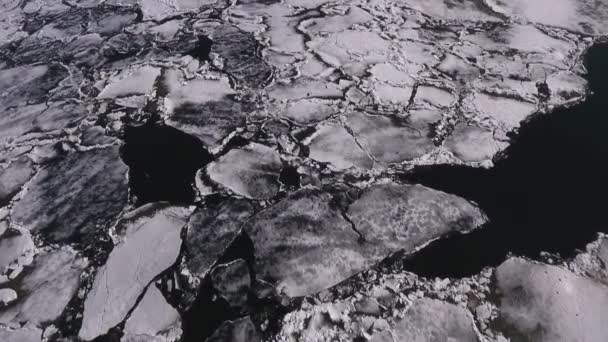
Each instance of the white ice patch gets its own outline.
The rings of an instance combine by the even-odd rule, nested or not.
[[[160,69],[155,67],[148,66],[144,66],[131,72],[122,72],[116,79],[111,81],[101,92],[97,97],[101,99],[109,99],[119,97],[146,95],[152,92],[154,88],[154,82],[160,74]]]

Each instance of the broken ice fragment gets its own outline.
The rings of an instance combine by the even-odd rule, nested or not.
[[[44,64],[32,66],[21,66],[9,69],[0,70],[0,111],[4,112],[0,119],[0,142],[10,137],[15,137],[33,130],[32,122],[49,107],[45,103],[48,99],[50,91],[59,86],[60,82],[69,76],[68,70],[63,66],[59,64],[53,64],[45,65]]]
[[[369,115],[359,112],[353,112],[347,115],[347,125],[352,131],[356,138],[367,151],[377,160],[384,163],[398,163],[419,157],[431,151],[434,147],[430,129],[430,123],[441,118],[439,112],[434,115],[426,117],[421,120],[412,120],[395,116]]]
[[[79,256],[76,251],[67,246],[57,250],[43,253],[36,256],[30,270],[26,271],[18,289],[19,298],[12,306],[0,311],[0,322],[5,324],[14,323],[23,323],[28,322],[35,325],[39,325],[51,322],[59,317],[77,291],[80,284],[80,276],[87,265],[87,261]]]
[[[158,289],[155,284],[150,284],[143,297],[126,322],[123,330],[124,334],[120,342],[172,342],[177,341],[180,337],[182,332],[181,327],[181,319],[179,313],[170,305],[166,301],[163,295]]]
[[[509,98],[491,95],[483,93],[479,93],[474,96],[471,102],[466,102],[467,106],[465,108],[470,110],[472,109],[480,113],[482,117],[486,117],[494,119],[497,123],[501,124],[507,129],[511,129],[519,127],[521,121],[525,119],[536,111],[536,106],[531,103],[516,100]]]
[[[223,70],[235,78],[240,83],[252,88],[259,88],[263,87],[271,80],[272,74],[272,68],[261,58],[257,54],[259,44],[253,35],[240,30],[235,26],[223,24],[219,26],[213,33],[214,42],[211,51],[216,53],[224,59]]]
[[[228,96],[235,94],[230,85],[228,78],[224,76],[217,79],[210,79],[196,78],[189,80],[184,80],[182,74],[179,70],[172,69],[165,71],[162,80],[163,86],[167,88],[168,93],[165,100],[165,105],[168,113],[171,114],[178,108],[190,104],[203,104],[209,101],[219,101]]]
[[[8,327],[0,327],[0,340],[9,342],[42,342],[42,335],[43,331],[39,328],[29,324],[16,329],[12,329]]]
[[[447,341],[470,342],[478,342],[477,336],[473,328],[472,316],[467,310],[460,306],[432,299],[423,298],[415,301],[407,310],[404,317],[400,320],[396,322],[395,333],[396,341],[430,341],[434,342]]]
[[[481,72],[478,67],[475,66],[471,63],[465,61],[459,57],[451,54],[446,54],[441,62],[436,69],[454,78],[459,80],[464,83],[475,79],[480,76]]]
[[[384,84],[376,85],[372,92],[375,97],[379,103],[386,105],[393,104],[397,104],[403,106],[407,106],[410,100],[412,92],[412,87],[403,87]]]
[[[226,187],[238,195],[254,199],[265,200],[275,196],[279,188],[278,179],[282,165],[279,154],[275,148],[256,143],[252,143],[242,148],[230,150],[227,154],[219,158],[219,160],[210,164],[207,168],[207,173],[212,180]]]
[[[485,160],[492,160],[495,154],[507,146],[507,144],[494,138],[493,131],[473,125],[458,124],[454,130],[444,143],[445,147],[458,158],[465,162],[481,162]]]
[[[105,99],[110,99],[118,97],[141,95],[147,95],[153,90],[154,82],[160,74],[160,70],[161,69],[149,66],[143,66],[130,73],[128,72],[124,72],[118,76],[116,80],[112,80],[101,92],[98,96],[98,98]]]
[[[285,106],[285,108],[278,114],[299,123],[309,123],[318,122],[323,120],[336,113],[337,111],[334,107],[332,102],[315,99],[304,99],[292,102],[291,102]]]
[[[59,82],[68,77],[68,70],[63,66],[59,64],[50,64],[48,65],[41,64],[30,66],[22,66],[9,69],[0,70],[0,97],[2,101],[0,105],[2,109],[21,105],[39,103],[43,101],[51,90],[57,86]]]
[[[260,342],[262,341],[261,337],[251,319],[247,316],[233,321],[226,321],[217,329],[215,333],[206,340],[206,342]]]
[[[436,107],[449,107],[454,104],[456,99],[450,91],[436,87],[432,86],[419,86],[416,95],[415,102],[424,101]]]
[[[394,65],[387,63],[375,64],[370,70],[370,73],[379,81],[388,83],[393,85],[402,86],[413,86],[415,83],[415,81],[409,74],[398,69]]]
[[[224,299],[234,308],[243,308],[247,301],[249,291],[251,287],[251,280],[247,263],[242,259],[237,259],[235,261],[215,267],[211,274],[211,278],[213,286]]]
[[[16,292],[12,289],[8,288],[3,288],[1,289],[0,290],[0,308],[1,308],[17,300],[18,296]]]
[[[246,115],[253,110],[250,103],[236,101],[233,97],[235,93],[231,88],[227,77],[223,77],[217,80],[209,79],[195,79],[187,81],[180,80],[179,71],[167,71],[164,80],[165,85],[169,90],[164,103],[168,116],[166,123],[171,126],[197,137],[207,146],[214,148],[221,144],[222,139],[238,128],[245,125]]]
[[[111,222],[126,204],[128,191],[126,175],[127,167],[120,159],[117,146],[80,152],[73,152],[48,164],[38,171],[29,184],[27,192],[13,205],[12,216],[14,222],[34,232],[42,232],[48,236],[54,241],[64,241],[73,238],[79,238],[94,233]]]
[[[539,0],[535,1],[517,0],[508,1],[502,0],[492,0],[487,2],[494,11],[510,16],[517,17],[522,17],[530,21],[546,25],[559,27],[578,32],[588,34],[601,35],[607,33],[606,26],[608,22],[608,9],[605,5],[601,5],[591,0]]]
[[[31,160],[26,157],[22,157],[14,161],[4,168],[0,168],[0,206],[5,205],[21,188],[30,178],[34,171],[34,166]]]
[[[161,21],[166,18],[175,16],[184,13],[196,10],[206,5],[212,5],[220,0],[177,0],[170,2],[166,2],[158,0],[142,0],[140,4],[144,20],[156,20]]]
[[[355,6],[350,6],[344,15],[325,16],[304,21],[300,25],[299,29],[312,35],[313,34],[337,32],[345,30],[355,25],[364,23],[372,20],[373,18],[367,11]]]
[[[365,257],[359,252],[358,235],[352,228],[349,222],[344,219],[340,211],[332,205],[332,195],[315,188],[304,188],[293,193],[273,206],[250,219],[245,225],[244,230],[254,243],[256,274],[262,279],[275,283],[278,289],[289,296],[302,296],[318,292],[343,280],[364,269],[368,263]]]
[[[391,46],[391,43],[376,32],[364,31],[348,30],[330,34],[326,37],[314,37],[308,44],[309,48],[313,50],[322,60],[333,67],[340,68],[350,75],[357,76],[362,76],[371,64],[380,63],[387,61]]]
[[[254,208],[247,200],[235,199],[231,198],[223,201],[215,207],[210,207],[197,209],[191,216],[187,225],[187,232],[185,244],[188,256],[187,261],[187,268],[195,275],[202,278],[207,274],[210,268],[221,256],[225,250],[235,238],[244,222],[254,213]]]
[[[300,78],[289,84],[281,83],[277,83],[268,90],[268,94],[272,99],[281,100],[296,100],[310,98],[338,99],[343,97],[343,90],[335,83],[312,79],[304,78]]]
[[[431,241],[452,232],[468,232],[479,227],[486,222],[486,217],[477,207],[466,200],[459,197],[418,185],[388,183],[373,185],[364,191],[361,197],[349,206],[347,214],[363,238],[377,249],[381,259],[387,257],[393,252],[400,250],[410,253]]]
[[[498,319],[509,328],[504,331],[507,337],[516,338],[520,337],[531,341],[548,342],[561,342],[582,340],[592,342],[602,342],[608,335],[608,326],[605,319],[608,305],[608,287],[589,279],[575,274],[561,267],[535,263],[518,258],[511,258],[498,267],[496,271],[496,283],[500,301],[499,309],[500,315]]]
[[[404,4],[433,18],[441,19],[465,21],[498,21],[501,19],[497,16],[493,16],[490,11],[484,8],[484,4],[479,3],[475,1],[456,1],[434,0],[421,1],[415,0],[405,0]]]
[[[573,101],[581,99],[584,95],[584,90],[588,82],[582,77],[571,72],[560,71],[552,74],[547,77],[546,82],[550,94],[550,98],[549,100],[551,104],[560,105]]]
[[[376,299],[372,297],[363,297],[354,303],[354,305],[356,312],[367,315],[379,316],[381,312],[381,308],[380,305]]]
[[[31,236],[27,230],[23,230],[16,234],[9,234],[0,237],[0,285],[9,278],[13,278],[19,274],[23,268],[31,263],[36,250]]]
[[[342,126],[336,123],[325,123],[319,125],[309,144],[309,157],[317,161],[324,163],[330,163],[331,167],[340,170],[356,167],[366,169],[372,168],[373,164],[373,160],[360,148],[352,135]]]
[[[82,326],[78,334],[81,339],[89,341],[105,333],[111,328],[121,322],[135,304],[139,296],[155,277],[173,264],[178,256],[182,242],[180,236],[182,228],[185,224],[190,212],[187,208],[171,206],[163,203],[155,203],[144,206],[129,214],[118,224],[117,231],[124,231],[124,236],[111,252],[105,265],[100,268],[97,273],[91,289],[87,295],[84,305]]]

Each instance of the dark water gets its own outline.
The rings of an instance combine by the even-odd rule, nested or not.
[[[608,232],[608,85],[608,43],[601,43],[588,50],[585,61],[589,73],[588,80],[594,93],[587,101],[575,107],[537,116],[523,125],[513,143],[491,170],[454,166],[437,166],[418,168],[403,178],[473,200],[487,213],[491,221],[485,228],[468,235],[458,235],[436,242],[411,258],[406,264],[407,269],[424,276],[460,277],[475,274],[486,266],[495,266],[501,263],[509,253],[536,258],[541,251],[558,253],[563,257],[571,257],[596,238],[598,232]]]
[[[194,200],[195,192],[192,185],[197,171],[211,161],[212,157],[198,139],[171,127],[152,123],[148,123],[138,127],[130,127],[126,129],[124,143],[121,153],[122,160],[129,166],[129,178],[131,195],[137,197],[137,205],[158,201],[169,201],[175,203],[190,203]]]
[[[200,60],[208,60],[212,49],[213,41],[209,38],[205,36],[199,36],[196,44],[193,50],[189,51],[190,55]]]

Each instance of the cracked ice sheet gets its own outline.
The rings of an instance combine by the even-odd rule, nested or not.
[[[347,124],[352,130],[355,137],[366,150],[377,160],[382,163],[398,163],[411,160],[420,157],[434,149],[430,128],[431,123],[439,120],[441,116],[438,111],[417,111],[407,118],[394,116],[368,115],[358,112],[354,112],[347,115]]]
[[[161,203],[145,205],[128,215],[118,224],[117,231],[124,231],[124,235],[119,238],[119,242],[111,252],[105,265],[98,270],[92,287],[85,300],[82,326],[79,332],[79,337],[84,340],[91,340],[106,333],[111,328],[120,323],[135,304],[139,296],[155,277],[174,263],[179,253],[181,242],[180,234],[190,213],[189,209],[182,207],[176,207]]]
[[[389,183],[374,185],[367,189],[362,196],[347,208],[340,208],[332,194],[317,188],[309,187],[298,190],[266,210],[254,216],[244,225],[243,232],[249,236],[254,244],[256,260],[256,272],[262,279],[275,283],[278,290],[291,297],[310,295],[332,286],[374,265],[398,251],[408,254],[431,241],[452,231],[467,232],[481,226],[486,219],[482,212],[466,200],[418,185],[414,186]]]
[[[370,64],[385,62],[387,58],[386,54],[390,49],[391,42],[384,39],[379,33],[367,31],[359,31],[349,30],[330,34],[326,37],[319,37],[312,40],[308,43],[308,47],[312,50],[325,62],[335,67],[342,67],[350,74],[358,76],[362,75]],[[366,44],[360,44],[363,40]],[[353,58],[354,54],[358,58]]]
[[[16,67],[5,69],[0,68],[0,111],[4,113],[0,118],[0,144],[30,132],[41,131],[48,131],[70,127],[83,118],[88,114],[85,108],[75,99],[71,99],[70,92],[76,91],[74,84],[64,83],[70,78],[68,69],[64,66],[56,63],[46,65],[42,64]],[[67,91],[65,95],[61,93],[62,88]],[[61,97],[61,99],[54,99],[54,97]]]
[[[181,66],[178,88],[194,84],[186,93],[195,94],[188,101],[196,105],[184,106],[183,120],[162,106],[171,95],[150,91],[149,81],[141,92],[154,95],[166,122],[197,136],[211,146],[221,145],[224,138],[233,132],[264,124],[248,121],[249,108],[234,99],[244,94],[267,95],[287,117],[300,124],[319,124],[317,128],[316,157],[329,163],[360,164],[366,169],[374,166],[367,149],[382,157],[383,148],[377,137],[405,144],[412,142],[396,125],[385,124],[375,133],[373,123],[357,132],[347,132],[350,106],[367,116],[378,115],[374,108],[388,109],[380,119],[397,113],[411,115],[405,109],[415,84],[419,87],[411,105],[433,110],[442,107],[434,140],[462,161],[473,163],[491,158],[508,143],[496,139],[528,117],[531,107],[543,111],[545,105],[579,101],[586,94],[579,57],[587,43],[579,35],[519,20],[494,26],[501,18],[478,1],[404,1],[377,0],[364,3],[330,4],[326,0],[240,1],[236,4],[210,0],[142,1],[144,20],[178,15],[173,21],[130,23],[137,15],[134,9],[100,5],[99,1],[78,1],[71,4],[49,1],[29,1],[23,8],[11,0],[0,5],[0,36],[15,43],[15,49],[0,47],[0,72],[5,76],[11,73],[19,77],[1,77],[1,103],[15,103],[0,122],[0,135],[22,142],[27,131],[44,139],[52,136],[47,131],[62,130],[67,143],[81,144],[83,154],[96,144],[70,131],[88,111],[80,110],[86,106],[93,108],[92,120],[103,124],[107,117],[115,125],[118,121],[102,105],[97,118],[97,90],[104,90],[98,68],[127,75],[144,60],[154,60],[153,68],[177,69],[177,59],[190,51],[197,35],[209,35],[216,43],[211,52],[221,55],[215,67],[224,74],[208,73],[209,63],[201,59]],[[591,12],[585,9],[591,1],[561,1],[575,6],[546,6],[553,11],[575,11],[577,23],[558,12],[555,17],[542,17],[532,3],[500,1],[507,14],[557,26],[573,26],[577,32],[603,30],[605,5],[601,4]],[[347,39],[354,49],[333,45],[330,37],[344,37],[360,31],[385,40],[395,49],[387,60],[385,51],[375,52],[384,63],[376,64],[356,39]],[[42,194],[48,198],[52,190],[35,176],[23,199],[18,198],[14,201],[18,224],[29,220],[27,205]],[[117,156],[110,153],[116,161],[109,166],[120,171],[110,177],[121,185],[116,192],[119,203],[102,216],[99,232],[103,233],[126,202],[124,170]],[[329,66],[319,61],[302,42],[327,40],[331,42],[322,48],[344,57],[344,64]],[[355,86],[365,95],[378,95],[373,90],[384,86],[380,93],[399,93],[393,102],[370,96],[360,102],[343,98],[345,92],[354,93]],[[257,80],[266,78],[268,69],[258,53],[282,71],[274,75],[276,82],[267,91],[258,89]],[[227,22],[212,20],[221,30],[198,29],[209,11],[209,5],[216,7],[214,15]],[[9,172],[10,198],[30,176]],[[66,158],[76,163],[77,173],[88,179],[108,179],[79,169],[90,159],[75,161],[70,151]],[[545,103],[535,84],[545,80],[552,93]],[[504,104],[523,110],[516,115],[493,111]],[[124,121],[136,120],[150,108],[124,114]],[[230,227],[220,236],[218,245],[223,245],[237,228]],[[223,88],[195,82],[203,79],[220,80]],[[82,207],[91,207],[89,192],[85,191],[75,202],[85,199]],[[52,161],[41,170],[64,170],[66,163],[59,167]],[[80,207],[67,205],[60,208],[82,216]],[[302,20],[311,37],[305,37],[296,30]],[[491,99],[468,103],[470,93]],[[131,0],[108,0],[105,4],[136,4]],[[69,181],[57,181],[62,192],[70,191]],[[64,86],[68,79],[79,86],[68,91]],[[205,261],[200,265],[202,275],[207,273],[209,264]],[[59,221],[73,224],[71,216],[60,216]],[[284,56],[272,50],[287,50],[294,56]],[[244,13],[252,16],[241,21],[234,18]],[[225,80],[232,72],[236,87]],[[343,144],[351,155],[341,156]],[[238,55],[247,48],[247,61]],[[463,108],[465,116],[452,120]],[[240,219],[251,214],[237,211]],[[69,53],[48,54],[53,49]],[[231,6],[224,14],[216,9]],[[442,163],[429,156],[428,163]],[[80,80],[75,76],[81,72],[87,76]],[[350,80],[348,73],[362,77]],[[464,107],[454,100],[464,98]],[[230,24],[236,24],[242,31],[238,32]],[[271,38],[268,48],[264,38]],[[12,160],[1,167],[14,165]],[[257,12],[246,13],[255,6]],[[3,162],[13,158],[1,156]]]
[[[203,6],[217,4],[220,0],[169,0],[165,1],[161,0],[141,0],[141,7],[143,14],[145,20],[160,20],[187,12],[194,12],[199,8]]]
[[[530,73],[530,80],[520,81],[514,79],[503,81],[501,85],[490,76],[480,77],[479,72],[471,65],[465,65],[467,74],[479,78],[478,82],[473,83],[473,95],[483,90],[499,94],[501,96],[487,96],[481,93],[475,101],[475,110],[464,115],[482,115],[476,119],[492,118],[492,125],[501,126],[503,130],[508,131],[518,127],[520,122],[536,111],[536,104],[539,100],[535,83],[543,80],[547,72],[553,72],[554,64],[565,69],[573,61],[569,58],[575,50],[573,42],[553,38],[531,25],[514,25],[496,29],[486,37],[482,37],[484,33],[471,36],[474,42],[493,52],[481,55],[478,64],[504,68],[495,72],[516,75],[523,73]],[[309,46],[333,66],[342,67],[347,72],[361,73],[358,65],[366,65],[365,56],[373,46],[361,48],[358,42],[348,40],[349,36],[373,35],[375,32],[360,31],[349,28],[353,24],[357,25],[367,20],[352,20],[352,12],[359,13],[357,8],[352,7],[339,15],[332,15],[322,18],[305,20],[301,26],[322,27],[324,23],[328,25],[330,34],[320,35],[310,32],[313,36]],[[397,51],[401,51],[409,62],[396,69],[392,64],[382,63],[372,67],[371,72],[382,83],[376,84],[372,92],[379,103],[385,105],[407,105],[410,100],[410,89],[413,84],[412,77],[399,69],[419,72],[424,69],[414,67],[424,65],[430,67],[438,64],[443,51],[432,44],[410,41],[405,41],[398,44]],[[436,87],[420,86],[413,103],[448,108],[454,105],[457,97],[451,83]],[[486,150],[502,149],[505,143],[485,137],[468,140],[476,144],[470,148],[480,147]],[[560,103],[575,98],[577,90],[552,92],[551,100]],[[493,113],[494,103],[508,102],[518,108],[514,113]],[[503,60],[494,56],[501,56],[497,51],[510,51],[517,49],[521,59]],[[296,99],[291,95],[278,97],[277,94],[288,94],[290,87],[288,83],[280,92],[275,87],[270,93],[273,98],[282,99]],[[545,69],[541,68],[525,70],[526,63],[544,63],[548,63]],[[439,42],[442,48],[449,48],[452,41],[442,38]],[[462,13],[466,13],[477,5],[470,3]],[[298,88],[298,93],[310,96],[310,92]],[[477,58],[480,52],[472,53],[470,58]],[[486,9],[478,8],[478,13],[487,13]],[[491,159],[495,153],[486,153],[487,158]],[[350,41],[350,44],[340,44],[342,40]],[[377,40],[371,37],[365,41],[373,42]],[[447,65],[443,64],[442,69],[448,72]],[[560,79],[568,80],[568,76],[561,76]],[[551,56],[551,60],[547,62],[545,56]],[[348,50],[340,46],[348,45]],[[381,55],[385,58],[386,50]],[[420,36],[426,32],[421,30]],[[561,86],[557,82],[553,82],[557,86]],[[353,63],[354,69],[348,63]],[[485,143],[489,146],[479,146]],[[528,102],[516,98],[526,99]],[[397,55],[396,51],[391,53]]]

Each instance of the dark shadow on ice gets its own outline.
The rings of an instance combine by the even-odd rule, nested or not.
[[[490,170],[456,166],[435,166],[418,168],[403,178],[473,200],[489,215],[490,223],[484,228],[467,235],[456,235],[432,244],[406,261],[406,269],[423,276],[459,277],[475,274],[486,266],[495,266],[501,263],[509,253],[536,258],[543,251],[558,253],[563,257],[572,257],[588,243],[595,239],[597,232],[608,232],[608,83],[608,43],[594,45],[588,52],[585,61],[589,73],[588,80],[593,94],[585,102],[573,107],[534,117],[523,125],[513,143]]]

